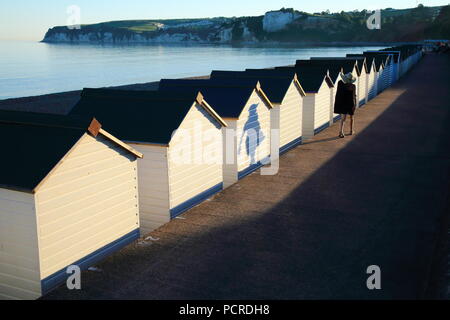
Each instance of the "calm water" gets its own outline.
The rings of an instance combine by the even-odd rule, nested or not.
[[[209,74],[214,69],[237,70],[293,64],[296,59],[305,59],[315,56],[344,56],[348,53],[359,53],[365,50],[373,50],[379,47],[318,47],[314,48],[264,47],[238,47],[210,45],[206,46],[162,45],[129,45],[131,46],[50,44],[27,42],[0,41],[0,99],[35,95],[80,89],[84,87],[98,87],[156,81],[162,78],[174,78]]]

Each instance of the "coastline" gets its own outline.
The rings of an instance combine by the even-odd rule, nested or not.
[[[319,47],[346,47],[369,46],[379,47],[380,46],[394,46],[412,44],[416,44],[419,42],[368,42],[370,41],[363,42],[341,41],[332,42],[314,41],[282,42],[283,41],[239,41],[219,42],[197,41],[118,41],[50,41],[43,39],[37,43],[54,44],[88,45],[96,46],[97,45],[149,45],[149,46],[156,45],[205,46],[220,46],[243,47],[263,47],[261,48],[278,46],[290,48]]]

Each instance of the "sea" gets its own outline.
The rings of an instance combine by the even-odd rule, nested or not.
[[[0,41],[0,99],[30,96],[74,90],[79,90],[85,87],[98,87],[115,86],[156,81],[162,78],[177,78],[208,75],[213,70],[244,70],[248,68],[263,68],[295,64],[296,59],[308,59],[312,57],[343,57],[348,53],[361,53],[366,50],[377,50],[382,47],[342,46],[326,46],[314,47],[279,45],[251,45],[243,46],[221,45],[144,44],[120,45],[72,44],[53,44],[28,41]]]

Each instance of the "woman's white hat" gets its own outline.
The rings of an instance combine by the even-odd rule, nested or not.
[[[346,83],[353,83],[357,80],[356,77],[355,78],[351,72],[350,72],[346,74],[343,74],[341,71],[341,77],[345,84]]]

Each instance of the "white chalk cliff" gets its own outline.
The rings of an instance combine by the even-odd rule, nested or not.
[[[295,12],[276,11],[272,11],[266,13],[263,19],[263,30],[266,32],[275,32],[280,31],[286,28],[290,24],[298,18],[302,16]]]

